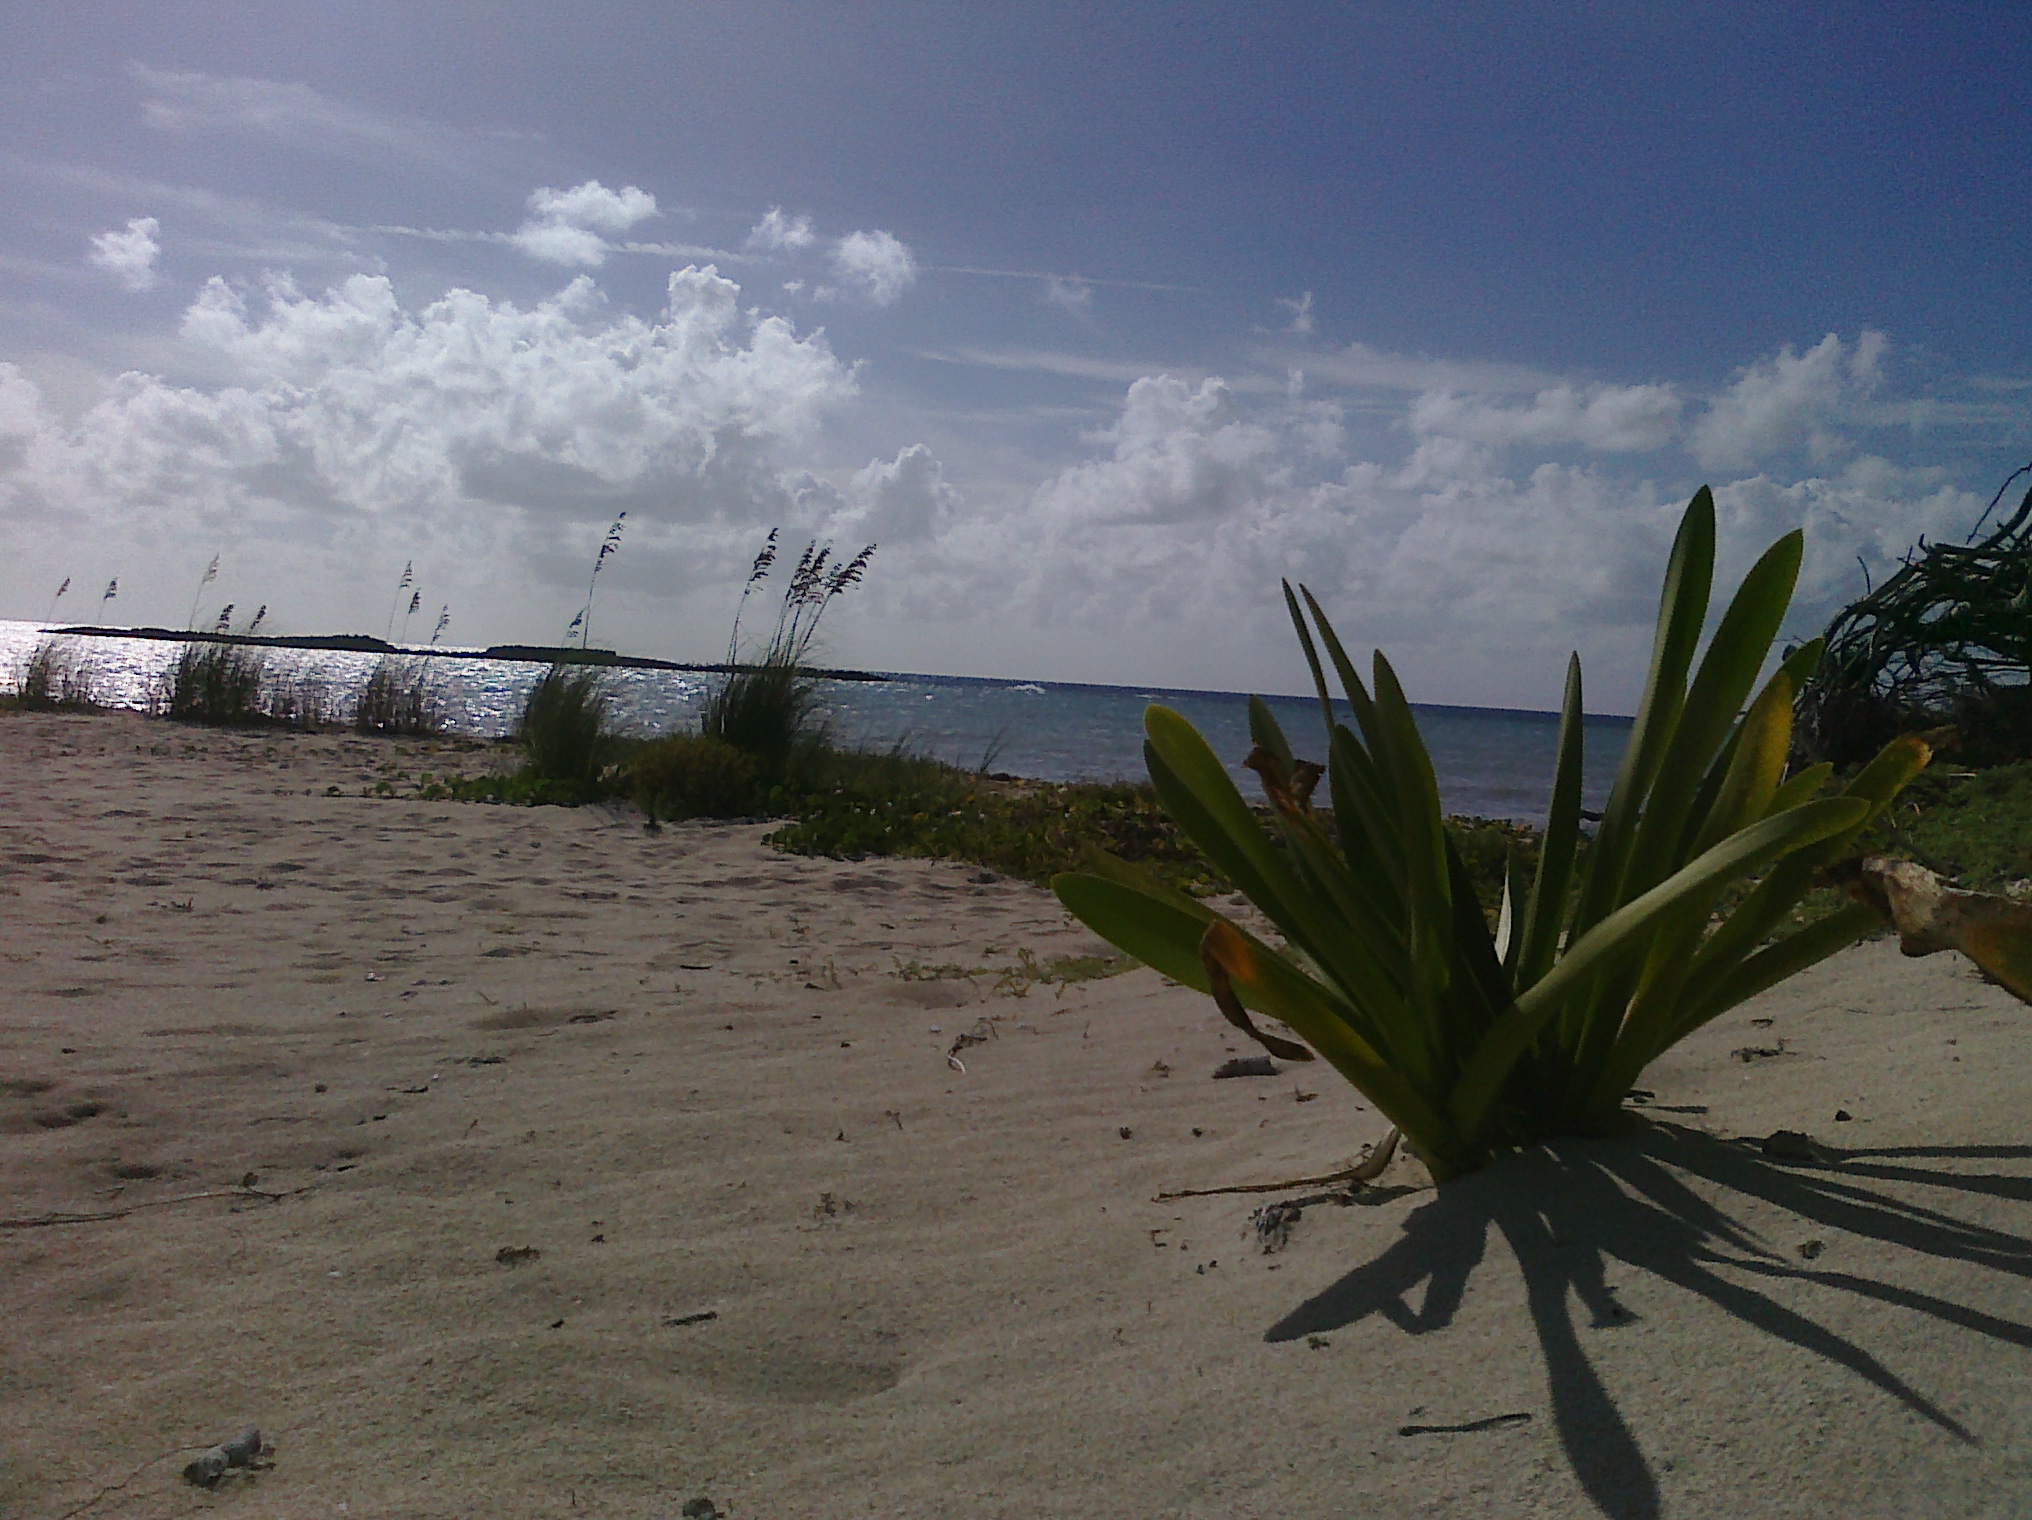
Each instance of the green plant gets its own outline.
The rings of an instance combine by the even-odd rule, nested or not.
[[[235,643],[206,639],[198,636],[183,644],[177,659],[163,677],[157,691],[154,706],[159,713],[175,720],[214,725],[253,725],[267,721],[265,697],[267,674],[265,658],[260,652]]]
[[[269,721],[281,726],[310,730],[323,728],[333,721],[330,683],[321,670],[312,670],[276,676],[269,680],[263,699],[265,714]]]
[[[94,705],[97,682],[95,670],[70,640],[44,638],[38,644],[21,670],[17,685],[17,701],[22,707],[42,709],[81,708]]]
[[[674,735],[643,745],[627,763],[626,780],[630,791],[649,818],[744,817],[760,811],[763,797],[758,764],[750,754],[706,735]]]
[[[608,725],[610,698],[602,670],[595,666],[572,663],[553,663],[539,679],[527,698],[516,735],[526,749],[528,773],[532,779],[590,789],[596,787],[613,742]]]
[[[1228,884],[1165,814],[1149,787],[1101,784],[997,783],[937,762],[909,756],[825,751],[813,784],[795,794],[772,793],[772,811],[793,812],[796,819],[768,836],[768,842],[789,852],[839,857],[910,856],[965,860],[1035,883],[1080,866],[1097,847],[1146,864],[1162,880],[1185,891],[1223,890]]]
[[[363,732],[424,736],[437,734],[442,728],[442,704],[434,681],[430,677],[429,659],[422,657],[407,659],[383,655],[360,690],[353,716],[354,727]]]
[[[870,544],[847,562],[831,564],[831,549],[809,543],[790,575],[775,626],[759,662],[743,665],[738,663],[740,618],[746,599],[769,572],[776,559],[776,533],[773,529],[753,564],[730,635],[726,677],[709,695],[701,714],[700,733],[753,755],[770,786],[785,780],[797,750],[815,735],[811,721],[817,688],[806,667],[824,610],[838,597],[861,581],[876,546]]]
[[[1836,858],[1930,758],[1926,744],[1910,736],[1891,743],[1836,796],[1822,797],[1828,766],[1784,778],[1794,692],[1820,654],[1818,641],[1789,655],[1745,708],[1790,599],[1802,548],[1798,532],[1778,540],[1745,577],[1695,670],[1693,662],[1709,603],[1714,553],[1713,497],[1703,487],[1684,515],[1667,569],[1647,686],[1599,827],[1581,858],[1581,687],[1578,658],[1569,663],[1552,801],[1531,882],[1513,855],[1498,925],[1491,931],[1443,823],[1432,767],[1393,669],[1378,652],[1371,695],[1310,592],[1285,594],[1329,729],[1327,766],[1297,760],[1264,703],[1252,702],[1252,755],[1282,836],[1274,841],[1199,735],[1179,716],[1157,705],[1147,711],[1145,756],[1159,799],[1202,850],[1273,922],[1288,943],[1279,950],[1128,863],[1104,859],[1053,881],[1062,902],[1105,938],[1171,978],[1211,994],[1227,1018],[1279,1054],[1309,1059],[1305,1045],[1256,1030],[1249,1009],[1281,1019],[1370,1099],[1443,1181],[1542,1137],[1606,1128],[1644,1065],[1718,1014],[1871,932],[1879,919],[1860,903],[1772,940],[1822,865]],[[1313,629],[1343,687],[1359,733],[1336,720]],[[1331,822],[1312,812],[1311,791],[1324,778],[1332,799]],[[1726,903],[1731,886],[1762,874],[1754,889]]]
[[[1922,776],[1875,824],[1863,844],[1866,853],[1904,856],[1951,879],[1958,888],[1991,892],[2005,891],[2032,878],[2032,761],[1972,772],[1937,768]]]
[[[780,661],[766,661],[759,665],[735,670],[709,695],[700,715],[700,735],[753,756],[774,782],[784,779],[801,737],[809,731],[817,684],[794,665]]]

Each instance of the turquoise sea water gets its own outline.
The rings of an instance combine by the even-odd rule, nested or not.
[[[1246,694],[899,674],[878,682],[822,682],[821,711],[841,742],[884,748],[897,745],[959,764],[1045,779],[1142,780],[1141,727],[1144,708],[1156,700],[1192,720],[1253,796],[1255,779],[1238,769],[1248,749]],[[1418,718],[1449,812],[1538,821],[1544,812],[1554,760],[1556,714],[1419,705]],[[446,652],[431,660],[452,730],[480,738],[506,735],[543,666],[530,663],[463,658]],[[611,671],[619,719],[631,733],[656,733],[692,723],[713,677],[694,673],[626,669]],[[81,636],[74,643],[93,669],[101,703],[143,709],[179,647],[164,641]],[[324,680],[336,697],[358,688],[378,661],[375,655],[317,651],[268,650],[271,672]],[[1591,716],[1586,725],[1586,806],[1599,809],[1628,733],[1628,719]],[[1323,728],[1316,700],[1273,696],[1272,706],[1298,754],[1323,759]],[[0,621],[0,677],[10,685],[44,633],[39,624]]]

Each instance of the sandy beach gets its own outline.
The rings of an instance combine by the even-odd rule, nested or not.
[[[785,857],[753,826],[644,826],[630,809],[522,809],[415,799],[421,774],[494,763],[490,751],[367,739],[205,732],[126,715],[4,715],[0,740],[0,1514],[11,1516],[633,1516],[819,1517],[1980,1516],[2032,1511],[2032,1013],[1949,956],[1910,962],[1889,941],[1865,945],[1722,1019],[1653,1068],[1635,1132],[1519,1156],[1438,1193],[1404,1160],[1355,1205],[1311,1193],[1279,1249],[1264,1250],[1249,1194],[1152,1201],[1160,1193],[1326,1172],[1350,1162],[1385,1126],[1331,1071],[1213,1080],[1241,1045],[1207,1001],[1146,971],[1062,982],[1044,973],[1103,948],[1039,889],[954,863]],[[178,1476],[192,1455],[251,1423],[272,1442],[272,1465],[206,1493]],[[1781,1128],[1813,1137],[1808,1159],[1767,1157],[1757,1141]]]

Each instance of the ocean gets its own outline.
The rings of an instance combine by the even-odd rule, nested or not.
[[[1238,767],[1249,747],[1245,693],[893,673],[874,681],[824,681],[820,687],[820,712],[840,743],[887,749],[896,746],[961,765],[1050,780],[1142,780],[1141,725],[1145,706],[1159,701],[1194,723],[1253,797],[1255,779]],[[1450,813],[1539,822],[1547,804],[1555,755],[1557,714],[1417,704],[1417,719],[1434,764],[1443,804]],[[543,665],[442,651],[432,658],[449,731],[481,739],[507,735]],[[704,673],[618,668],[610,672],[619,727],[630,734],[653,734],[691,725],[715,677]],[[92,668],[98,702],[144,710],[180,647],[169,641],[80,635],[73,641]],[[270,671],[280,675],[320,677],[335,694],[358,688],[377,664],[377,654],[267,649]],[[1585,806],[1599,810],[1630,730],[1629,718],[1590,715],[1585,724]],[[1298,754],[1323,759],[1324,736],[1316,699],[1309,697],[1267,697]],[[0,677],[10,688],[46,630],[41,624],[0,620]]]

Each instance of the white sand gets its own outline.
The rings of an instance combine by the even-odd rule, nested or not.
[[[378,767],[484,763],[395,743],[209,735],[130,717],[8,716],[0,733],[0,1215],[112,1210],[240,1183],[290,1197],[188,1201],[99,1222],[0,1231],[0,1515],[676,1516],[697,1495],[739,1520],[805,1516],[2004,1515],[2032,1510],[2032,1144],[2025,1126],[2032,1014],[1958,965],[1867,945],[1709,1029],[1648,1073],[1658,1125],[1638,1136],[1521,1157],[1435,1195],[1404,1165],[1374,1204],[1309,1207],[1279,1254],[1253,1248],[1248,1197],[1151,1202],[1154,1192],[1331,1169],[1383,1130],[1358,1097],[1317,1066],[1262,1080],[1209,1080],[1237,1043],[1206,1001],[1142,972],[1065,988],[901,977],[910,964],[1001,967],[1096,948],[1045,893],[952,864],[784,858],[749,828],[684,826],[648,836],[632,814],[362,799]],[[180,1481],[182,1462],[250,1421],[274,1439],[274,1467],[211,1496]],[[1825,1167],[1775,1165],[1739,1139],[1802,1129],[1844,1157]],[[996,1035],[946,1064],[951,1039],[986,1018]]]

